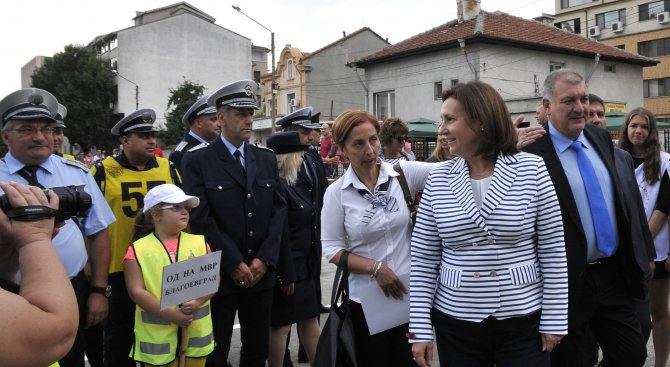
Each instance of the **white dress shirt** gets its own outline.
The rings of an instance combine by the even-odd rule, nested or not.
[[[380,171],[374,190],[391,179],[387,195],[395,198],[398,210],[393,213],[379,206],[367,224],[361,222],[371,203],[359,193],[359,189],[369,191],[356,175],[353,169],[349,169],[342,177],[329,186],[325,193],[321,219],[321,238],[323,253],[329,261],[343,249],[349,249],[352,253],[375,260],[381,261],[398,275],[410,273],[410,253],[409,248],[411,236],[409,211],[407,207],[401,187],[396,179],[397,173],[390,164],[380,161]],[[413,195],[422,189],[429,171],[440,164],[402,161],[400,165],[407,180],[410,191]],[[349,279],[350,297],[353,301],[360,302],[358,289],[375,281],[369,274],[357,274],[351,273]]]

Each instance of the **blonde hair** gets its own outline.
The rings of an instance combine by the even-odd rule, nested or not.
[[[298,171],[299,171],[303,158],[304,151],[299,151],[283,154],[277,154],[278,173],[281,178],[285,179],[290,186],[293,186],[297,180]]]

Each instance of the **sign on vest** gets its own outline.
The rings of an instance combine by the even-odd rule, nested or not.
[[[163,267],[162,284],[160,302],[160,309],[163,310],[176,305],[217,292],[219,285],[219,275],[221,251],[216,252],[182,261]]]

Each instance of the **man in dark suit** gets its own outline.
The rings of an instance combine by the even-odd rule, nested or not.
[[[183,155],[191,149],[200,144],[208,145],[213,140],[221,134],[221,127],[218,121],[216,108],[207,103],[209,96],[207,95],[197,100],[189,109],[182,118],[182,122],[189,130],[185,135],[182,141],[176,145],[170,154],[169,159],[180,172],[182,171],[181,163]]]
[[[249,367],[265,366],[268,352],[270,317],[273,287],[275,283],[275,272],[286,213],[286,203],[276,190],[279,181],[276,157],[271,150],[249,144],[254,111],[257,107],[255,99],[257,84],[250,80],[243,80],[223,87],[211,95],[207,102],[218,109],[217,117],[223,133],[208,146],[202,145],[193,149],[183,158],[183,173],[184,191],[200,198],[201,204],[192,212],[190,224],[194,233],[204,234],[213,251],[222,250],[221,279],[219,290],[212,300],[212,313],[216,346],[214,352],[207,358],[207,366],[226,366],[235,315],[238,312],[242,340],[240,366]]]
[[[595,126],[586,124],[589,108],[588,91],[582,76],[571,70],[563,69],[551,73],[545,80],[543,103],[549,117],[545,135],[524,149],[543,157],[556,190],[563,217],[569,280],[569,333],[552,353],[552,366],[583,366],[585,329],[590,326],[602,348],[607,366],[642,366],[646,358],[646,349],[633,303],[633,297],[645,298],[644,277],[649,271],[649,263],[637,260],[646,258],[648,245],[635,245],[635,241],[647,241],[651,239],[646,223],[634,223],[643,219],[645,213],[634,215],[622,192],[638,192],[635,182],[619,180],[611,139],[607,132]],[[593,187],[598,187],[599,194],[594,194]],[[590,175],[585,168],[585,164],[589,166]],[[599,201],[593,198],[599,196]]]

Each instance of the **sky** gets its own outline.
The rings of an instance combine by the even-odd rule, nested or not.
[[[287,43],[305,52],[314,51],[342,37],[342,32],[350,33],[367,26],[393,44],[456,18],[456,0],[240,0],[189,0],[187,2],[216,19],[216,24],[251,39],[254,45],[270,47],[270,33],[232,8],[235,4],[245,13],[274,32],[277,55]],[[87,0],[32,0],[28,1],[4,1],[0,3],[0,13],[4,15],[0,26],[0,46],[3,51],[0,55],[0,99],[21,87],[21,68],[36,56],[50,56],[63,50],[64,46],[70,44],[86,45],[95,37],[132,26],[136,11],[146,11],[174,4],[178,0],[119,0],[115,1]],[[543,13],[554,14],[555,0],[482,0],[482,9],[490,12],[498,10],[517,16],[530,19]]]

